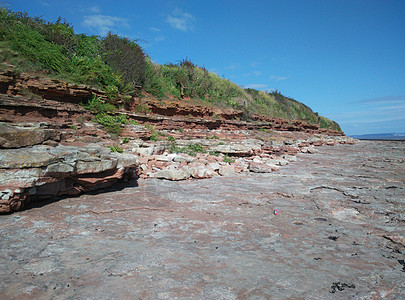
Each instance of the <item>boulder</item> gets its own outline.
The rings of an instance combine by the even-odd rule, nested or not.
[[[270,173],[274,171],[278,171],[278,167],[274,165],[263,163],[253,162],[253,161],[249,163],[249,168],[248,166],[249,171],[257,173]]]
[[[198,179],[209,178],[213,177],[214,173],[209,169],[208,169],[204,166],[200,165],[202,166],[200,166],[189,168],[191,176],[194,178]]]
[[[236,173],[234,166],[230,165],[220,165],[218,173],[222,176],[234,176]]]

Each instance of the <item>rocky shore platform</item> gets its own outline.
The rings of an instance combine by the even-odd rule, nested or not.
[[[156,178],[163,168],[165,153],[161,159],[145,159],[149,154],[137,153],[145,170],[137,180],[129,178],[125,185],[116,184],[111,188],[45,202],[31,202],[29,209],[0,216],[0,299],[293,299],[401,299],[405,297],[405,238],[404,234],[405,182],[405,142],[364,142],[318,146],[312,154],[307,154],[311,141],[303,142],[294,155],[297,161],[281,166],[277,172],[263,173],[251,172],[250,167],[273,165],[274,161],[267,163],[270,159],[282,161],[284,153],[258,153],[239,157],[246,162],[248,172],[230,173],[199,180],[161,180]],[[107,160],[104,165],[107,170],[122,170],[123,158],[105,158],[103,153],[84,147],[76,155],[79,166],[75,165],[76,179],[86,170],[84,163]],[[203,164],[206,169],[214,161]],[[132,145],[135,149],[148,147]],[[62,155],[58,162],[68,159]]]
[[[32,201],[75,195],[97,190],[135,178],[156,178],[170,180],[204,179],[219,176],[228,176],[240,173],[265,173],[276,172],[279,168],[297,160],[296,153],[317,153],[316,146],[354,143],[353,139],[338,132],[321,128],[316,124],[308,124],[302,121],[278,119],[264,119],[245,121],[230,113],[216,111],[215,117],[206,116],[207,112],[201,107],[177,101],[175,109],[167,104],[156,102],[152,108],[159,104],[159,114],[141,114],[122,109],[110,115],[107,123],[99,124],[95,113],[74,102],[64,102],[53,94],[71,95],[77,103],[77,90],[65,85],[50,86],[41,84],[41,91],[54,100],[0,94],[0,213],[8,213],[24,209]],[[120,118],[115,134],[108,130],[108,123],[114,123],[115,118]],[[57,84],[51,81],[46,84]],[[88,94],[93,90],[86,90]]]

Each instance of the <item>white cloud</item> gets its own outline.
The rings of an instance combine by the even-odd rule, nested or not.
[[[166,38],[163,36],[158,36],[153,40],[156,42],[160,42],[165,40]]]
[[[47,7],[50,7],[50,4],[48,2],[44,1],[39,1],[40,4]]]
[[[247,88],[262,90],[268,90],[268,86],[267,84],[253,83],[254,84],[249,84],[244,87]]]
[[[405,102],[405,95],[400,95],[398,96],[385,96],[367,99],[365,99],[353,102],[354,103],[400,103]]]
[[[401,120],[405,120],[405,105],[396,105],[382,106],[370,107],[364,110],[354,111],[350,111],[342,113],[335,114],[330,117],[340,120],[339,123],[346,124],[368,124],[384,122],[391,122]]]
[[[229,65],[224,68],[226,69],[235,70],[235,69],[239,68],[239,64],[231,64],[233,65]]]
[[[156,32],[160,32],[161,30],[159,28],[155,27],[150,27],[149,30]]]
[[[97,14],[101,12],[101,8],[100,10],[99,6],[95,5],[91,7],[88,9],[89,12]]]
[[[278,81],[285,80],[288,78],[283,76],[277,76],[273,75],[269,77],[271,78],[269,79],[272,79]]]
[[[94,15],[90,16],[85,16],[82,25],[94,30],[98,32],[98,34],[102,36],[107,34],[108,32],[113,30],[116,27],[121,27],[123,26],[128,27],[129,25],[127,19],[119,17],[102,15]]]
[[[181,9],[177,8],[172,12],[172,14],[167,16],[166,20],[170,25],[173,28],[178,30],[185,31],[193,30],[194,26],[195,19],[191,14],[184,12]]]
[[[262,72],[260,71],[252,71],[252,72],[244,74],[244,76],[258,76],[262,74]]]

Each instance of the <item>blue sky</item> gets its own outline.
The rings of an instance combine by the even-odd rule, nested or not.
[[[196,64],[227,78],[241,86],[265,90],[277,89],[284,94],[308,105],[315,111],[338,122],[346,134],[360,134],[394,132],[405,132],[405,0],[348,0],[301,0],[297,1],[265,0],[246,1],[236,0],[169,0],[165,1],[151,0],[138,1],[16,0],[1,1],[14,11],[26,11],[32,16],[38,16],[53,22],[60,16],[72,24],[76,32],[103,36],[109,31],[134,39],[139,39],[142,48],[158,63],[176,62],[186,57]]]

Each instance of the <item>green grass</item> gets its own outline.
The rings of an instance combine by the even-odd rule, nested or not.
[[[171,141],[170,147],[169,151],[172,153],[185,153],[191,156],[195,156],[198,153],[204,153],[206,152],[201,144],[197,143],[188,145],[189,146],[183,147],[178,147],[175,143],[175,141]]]
[[[109,114],[105,112],[101,112],[96,115],[96,116],[94,120],[95,121],[100,124],[105,128],[108,133],[118,135],[122,132],[122,125],[126,125],[130,123],[126,115],[121,114],[116,116]]]
[[[110,103],[107,102],[100,97],[98,97],[95,95],[93,95],[92,99],[87,102],[89,103],[83,104],[82,104],[85,108],[90,110],[95,113],[99,113],[103,112],[107,113],[108,112],[114,112],[116,109],[116,107]]]
[[[111,152],[114,152],[123,153],[123,149],[120,147],[116,145],[112,146],[108,146],[106,147],[110,148]]]
[[[223,162],[227,163],[231,163],[235,162],[235,159],[231,158],[230,157],[226,155],[223,160]]]

